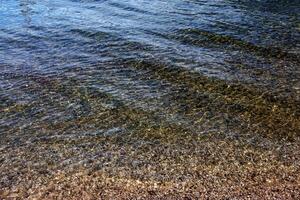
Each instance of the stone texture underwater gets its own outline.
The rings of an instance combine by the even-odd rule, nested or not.
[[[214,1],[178,0],[170,1],[156,0],[152,1],[112,0],[54,0],[50,1],[22,0],[0,0],[0,199],[300,199],[300,187],[300,37],[300,1],[250,1],[222,0]]]

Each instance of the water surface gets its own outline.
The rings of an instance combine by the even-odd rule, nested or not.
[[[33,156],[25,159],[41,165],[48,159],[52,163],[50,171],[65,170],[76,164],[86,166],[101,158],[108,158],[107,149],[101,149],[95,138],[115,136],[123,138],[123,144],[129,142],[133,149],[141,144],[159,144],[165,141],[180,143],[183,134],[186,141],[172,150],[188,148],[193,142],[186,138],[195,135],[203,137],[211,134],[234,141],[238,139],[258,148],[276,149],[298,139],[300,128],[300,19],[300,1],[283,1],[192,0],[154,1],[134,0],[1,0],[0,5],[0,126],[2,163],[13,162],[18,167],[24,158],[18,154],[31,148],[40,153],[43,157]],[[19,183],[12,170],[3,175],[0,184],[6,187]],[[75,142],[64,148],[69,152],[63,157],[51,144]],[[283,153],[279,151],[277,159],[281,162],[292,163],[298,161],[297,156],[283,157]],[[81,149],[87,139],[97,147],[87,147],[91,152]],[[117,168],[126,164],[120,161],[108,165]],[[42,144],[51,146],[42,149]],[[153,176],[145,173],[144,177]],[[290,150],[291,155],[297,153]],[[11,182],[7,181],[10,175]]]

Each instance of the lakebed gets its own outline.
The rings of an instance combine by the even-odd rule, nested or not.
[[[10,0],[5,3],[0,2],[0,137],[0,198],[59,199],[113,199],[221,199],[231,198],[242,199],[299,199],[300,191],[300,138],[300,107],[299,34],[298,5],[296,1],[288,1],[273,3],[266,1],[256,1],[252,3],[237,1],[155,1],[151,3],[144,1],[82,1],[60,0],[39,2]]]

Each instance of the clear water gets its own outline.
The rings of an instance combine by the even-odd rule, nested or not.
[[[132,178],[179,181],[178,174],[187,179],[193,173],[191,165],[201,166],[220,163],[230,167],[242,159],[244,163],[259,162],[263,164],[253,166],[264,178],[285,166],[287,172],[299,165],[300,98],[300,0],[270,0],[171,0],[30,0],[0,0],[0,178],[0,188],[11,188],[19,184],[29,191],[32,179],[40,189],[40,177],[50,177],[57,172],[69,170],[75,166],[92,166],[114,175],[119,169]],[[244,156],[242,142],[250,152],[255,151],[256,161]],[[200,137],[212,134],[218,139],[203,142]],[[230,172],[235,178],[246,172],[241,164],[241,171]],[[167,173],[161,170],[168,157]],[[148,166],[155,168],[155,173],[147,173]],[[264,169],[269,166],[275,166],[270,173]],[[285,174],[277,172],[276,176],[282,176],[286,180]],[[292,171],[292,176],[299,174]]]
[[[148,111],[153,111],[175,123],[193,123],[196,119],[185,115],[182,106],[171,99],[181,92],[188,79],[178,81],[174,84],[161,76],[151,76],[161,70],[183,69],[187,73],[195,73],[205,77],[211,77],[226,83],[236,83],[257,88],[264,92],[269,92],[273,95],[298,101],[300,93],[300,70],[299,66],[300,42],[299,1],[236,1],[232,0],[204,1],[167,1],[157,0],[153,1],[57,0],[46,1],[24,0],[6,0],[0,2],[0,97],[2,110],[16,106],[31,107],[30,111],[25,111],[24,117],[14,114],[1,114],[1,127],[16,127],[29,126],[33,123],[45,120],[56,121],[74,117],[69,108],[75,112],[89,113],[92,105],[83,106],[77,96],[63,94],[71,90],[78,90],[80,95],[87,95],[96,91],[108,95],[127,106]],[[150,65],[137,68],[133,63],[150,62],[160,66],[152,70]],[[54,83],[66,89],[58,90],[52,87]]]
[[[188,79],[179,80],[175,83],[161,76],[152,76],[156,73],[163,73],[167,70],[177,69],[203,77],[209,77],[230,84],[239,84],[278,96],[298,102],[300,93],[300,73],[299,62],[300,46],[299,1],[236,1],[232,0],[214,1],[165,1],[159,0],[151,1],[131,1],[53,0],[49,1],[21,0],[0,1],[0,97],[2,110],[20,107],[22,116],[12,113],[2,112],[1,127],[29,127],[33,124],[42,122],[49,123],[90,114],[92,108],[89,102],[83,103],[79,96],[89,97],[95,92],[100,92],[129,107],[153,112],[171,122],[179,124],[184,123],[190,126],[198,119],[198,111],[193,112],[193,117],[185,114],[184,107],[177,102],[179,93],[184,96],[188,94],[181,92],[187,87]],[[136,63],[153,63],[158,66],[154,69],[149,65],[137,68]],[[107,106],[115,106],[109,102]],[[78,91],[79,97],[73,92]],[[62,85],[64,89],[58,90]],[[66,95],[71,90],[72,94]]]

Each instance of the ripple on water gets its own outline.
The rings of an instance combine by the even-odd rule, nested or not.
[[[161,187],[158,183],[179,191],[183,188],[204,188],[208,191],[215,191],[215,187],[226,192],[236,187],[248,195],[251,188],[256,192],[257,179],[263,184],[259,191],[270,186],[273,180],[279,187],[296,191],[299,157],[300,110],[299,29],[297,1],[238,1],[234,0],[214,1],[184,1],[80,0],[26,1],[8,0],[0,4],[0,190],[17,191],[10,188],[24,188],[19,193],[38,190],[46,196],[51,193],[40,185],[52,185],[54,180],[64,180],[68,192],[68,182],[76,183],[82,179],[74,178],[75,170],[87,172],[89,178],[84,185],[94,184],[103,188],[106,180],[116,179],[123,191],[124,185],[136,183],[148,184],[146,188],[156,188]],[[179,188],[178,184],[187,185]]]

